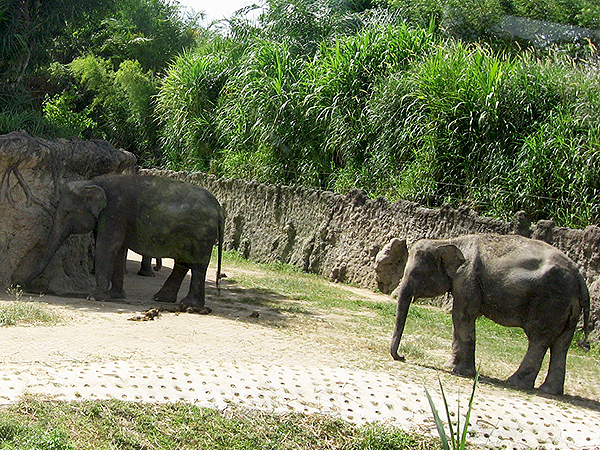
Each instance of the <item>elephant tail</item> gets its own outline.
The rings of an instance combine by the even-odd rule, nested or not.
[[[220,280],[222,277],[221,269],[222,267],[222,254],[223,250],[224,230],[224,218],[221,214],[219,218],[218,231],[218,245],[217,249],[218,253],[216,279],[216,284],[218,295],[220,295]]]
[[[588,340],[589,330],[590,303],[590,297],[588,289],[585,281],[583,277],[579,273],[580,283],[580,294],[579,299],[583,314],[583,328],[584,336],[582,340],[578,344],[578,346],[586,351],[590,350],[590,345]]]

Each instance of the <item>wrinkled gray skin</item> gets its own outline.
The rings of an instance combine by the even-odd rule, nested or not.
[[[220,275],[224,220],[224,211],[211,192],[194,185],[166,178],[132,175],[110,175],[89,180],[68,183],[61,189],[61,197],[45,253],[38,266],[25,281],[25,286],[42,273],[60,246],[70,234],[86,233],[95,230],[96,237],[95,266],[96,288],[90,298],[101,300],[124,298],[123,279],[126,252],[128,248],[142,255],[151,255],[158,258],[169,257],[175,260],[174,269],[161,289],[153,296],[156,301],[175,302],[181,284],[188,270],[192,271],[190,291],[181,303],[204,313],[211,312],[205,305],[205,278],[213,246],[218,242],[218,255],[217,284]]]
[[[469,235],[447,240],[420,240],[410,249],[399,291],[396,325],[390,348],[391,356],[397,360],[405,360],[397,353],[410,303],[413,298],[430,298],[450,292],[453,297],[452,319],[454,325],[451,366],[456,374],[472,377],[475,373],[475,319],[482,315],[504,326],[519,327],[525,331],[530,345],[519,368],[507,381],[509,385],[520,388],[533,388],[545,354],[550,349],[550,364],[545,382],[539,387],[540,391],[551,394],[562,394],[566,367],[566,355],[578,322],[579,315],[583,310],[585,338],[580,345],[587,346],[590,300],[586,284],[575,265],[563,252],[543,242],[518,236],[483,235]]]

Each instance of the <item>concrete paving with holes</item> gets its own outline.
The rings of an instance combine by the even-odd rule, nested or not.
[[[61,305],[68,322],[57,326],[0,328],[0,404],[13,403],[26,393],[42,395],[59,400],[102,399],[112,398],[129,401],[158,402],[184,401],[203,407],[224,409],[233,404],[269,411],[329,414],[355,423],[378,422],[425,434],[436,434],[431,412],[422,386],[427,385],[439,409],[443,409],[438,384],[438,371],[398,362],[392,371],[360,368],[344,355],[352,349],[341,349],[243,319],[247,312],[221,311],[209,316],[165,313],[156,321],[142,322],[127,320],[149,303],[133,300],[128,304],[89,302],[82,300],[45,297],[44,302]],[[471,443],[485,447],[515,449],[535,448],[556,449],[600,449],[600,403],[546,398],[482,383],[478,388],[472,414]],[[451,411],[457,411],[458,401],[463,415],[468,404],[471,381],[445,375],[443,381]],[[133,298],[160,283],[159,279],[141,279],[130,294]]]

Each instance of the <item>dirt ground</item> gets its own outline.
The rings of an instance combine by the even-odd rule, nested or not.
[[[63,323],[53,326],[21,326],[0,328],[1,355],[0,368],[0,403],[11,403],[27,392],[64,400],[115,398],[134,401],[185,401],[205,407],[225,408],[231,403],[275,412],[290,411],[330,414],[358,423],[378,421],[408,430],[435,435],[435,428],[422,385],[426,384],[439,408],[444,408],[439,395],[438,377],[442,380],[452,410],[456,411],[457,400],[465,413],[473,381],[447,375],[431,368],[394,362],[369,366],[352,355],[352,349],[328,337],[320,339],[318,332],[306,333],[285,327],[265,326],[264,321],[274,322],[287,320],[281,313],[243,300],[249,293],[225,280],[218,298],[214,285],[214,269],[208,270],[207,303],[214,311],[209,315],[163,312],[156,320],[138,321],[149,308],[170,306],[155,303],[151,299],[169,273],[166,267],[151,279],[137,276],[139,256],[131,253],[125,283],[128,302],[93,302],[80,298],[42,297],[39,301],[46,302],[62,316]],[[600,449],[600,402],[572,397],[555,399],[511,390],[483,382],[478,387],[472,418],[471,443],[487,447],[515,448]],[[350,287],[357,294],[370,299],[378,294]],[[236,268],[226,268],[225,272],[234,277]],[[13,301],[6,293],[0,301]],[[184,284],[180,297],[188,291]]]

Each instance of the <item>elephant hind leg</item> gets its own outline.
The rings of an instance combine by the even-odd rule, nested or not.
[[[507,379],[507,385],[518,388],[527,389],[532,389],[542,364],[545,355],[548,349],[549,345],[536,339],[529,337],[529,343],[527,351],[517,371]]]
[[[162,287],[153,297],[155,301],[164,302],[175,303],[177,299],[177,295],[181,285],[188,271],[188,267],[175,261],[174,268]]]
[[[190,265],[192,276],[189,293],[182,301],[182,305],[188,306],[192,308],[194,312],[202,314],[208,314],[213,311],[205,306],[205,283],[208,263],[198,263],[200,264]]]
[[[564,331],[550,346],[550,360],[547,377],[544,382],[539,388],[540,391],[548,394],[557,395],[562,395],[564,391],[564,383],[566,371],[566,358],[569,347],[574,335],[575,327],[571,327]]]

